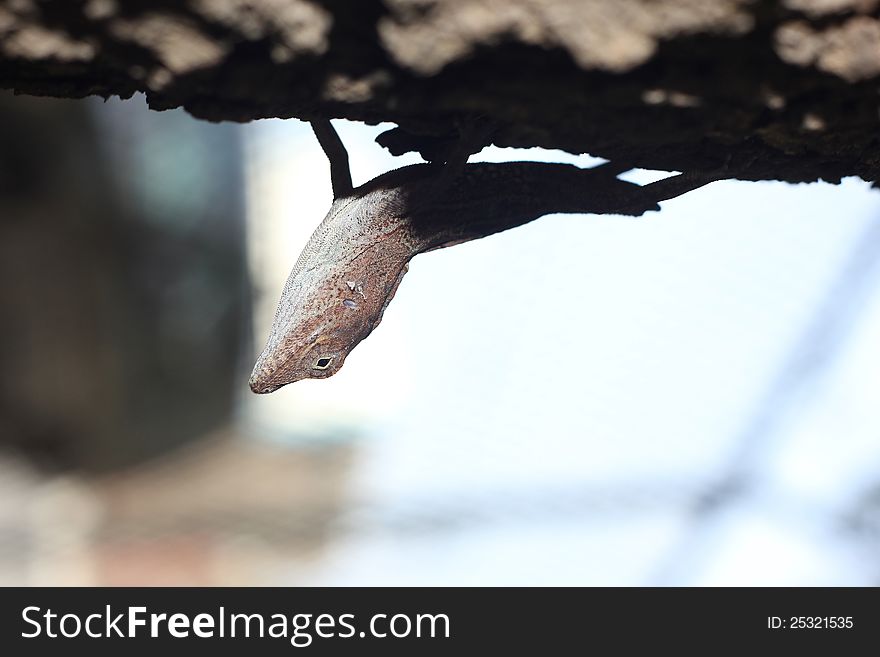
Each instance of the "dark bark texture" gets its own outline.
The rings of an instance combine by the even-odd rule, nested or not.
[[[880,0],[417,0],[6,0],[0,3],[0,85],[22,93],[68,97],[145,94],[150,107],[159,110],[182,106],[198,118],[243,121],[266,117],[339,117],[369,122],[392,121],[401,127],[379,138],[392,152],[420,151],[428,160],[440,157],[460,121],[476,116],[498,125],[492,141],[500,146],[559,148],[655,169],[703,170],[726,166],[740,179],[802,181],[857,175],[874,182],[879,179]]]

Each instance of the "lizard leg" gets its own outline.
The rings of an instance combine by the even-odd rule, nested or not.
[[[731,178],[730,174],[723,171],[713,172],[686,172],[645,185],[634,191],[633,198],[620,206],[618,211],[624,214],[630,214],[639,215],[646,211],[659,209],[657,204],[662,201],[672,199],[716,181]]]
[[[334,199],[347,196],[352,192],[353,188],[349,165],[348,154],[345,147],[331,123],[329,119],[321,119],[311,121],[312,128],[329,161],[331,170],[331,180]]]
[[[461,174],[470,156],[481,151],[490,141],[491,136],[495,129],[491,122],[474,118],[468,118],[456,123],[459,134],[459,138],[448,154],[437,178],[438,189],[445,189],[452,180]]]
[[[434,169],[429,189],[425,193],[416,203],[418,207],[428,206],[440,196],[446,193],[458,177],[463,173],[469,157],[473,154],[479,152],[488,142],[496,127],[491,122],[469,118],[455,124],[459,131],[459,137],[446,156],[443,163],[438,162],[430,164]],[[417,210],[415,205],[411,210]]]

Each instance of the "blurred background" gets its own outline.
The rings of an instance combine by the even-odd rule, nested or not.
[[[246,384],[254,356],[262,346],[287,273],[331,202],[328,165],[306,123],[266,120],[242,126],[199,122],[182,112],[149,112],[142,99],[61,101],[0,96],[0,585],[880,585],[880,269],[880,193],[855,178],[838,185],[717,182],[642,218],[551,215],[514,231],[416,257],[381,325],[329,380],[300,382],[267,396],[253,396]],[[372,141],[385,127],[336,122],[350,153],[355,184],[418,158],[392,158]],[[491,149],[473,159],[564,161],[590,167],[600,160],[551,151]],[[644,183],[668,174],[636,171],[624,177]]]

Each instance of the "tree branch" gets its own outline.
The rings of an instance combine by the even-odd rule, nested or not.
[[[70,97],[145,94],[151,107],[161,110],[181,106],[202,119],[244,121],[263,117],[342,118],[372,122],[391,121],[402,127],[387,143],[395,152],[418,151],[430,159],[441,153],[462,117],[479,115],[498,127],[492,140],[502,146],[559,148],[653,169],[703,171],[724,160],[749,164],[734,171],[737,177],[797,182],[856,175],[875,182],[880,176],[876,85],[880,67],[880,1],[842,0],[832,3],[807,0],[553,0],[262,0],[8,0],[0,5],[0,86],[24,93]]]

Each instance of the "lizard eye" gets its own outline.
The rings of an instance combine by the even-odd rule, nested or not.
[[[327,369],[333,360],[333,357],[320,357],[316,362],[313,368],[318,370],[322,370]]]

